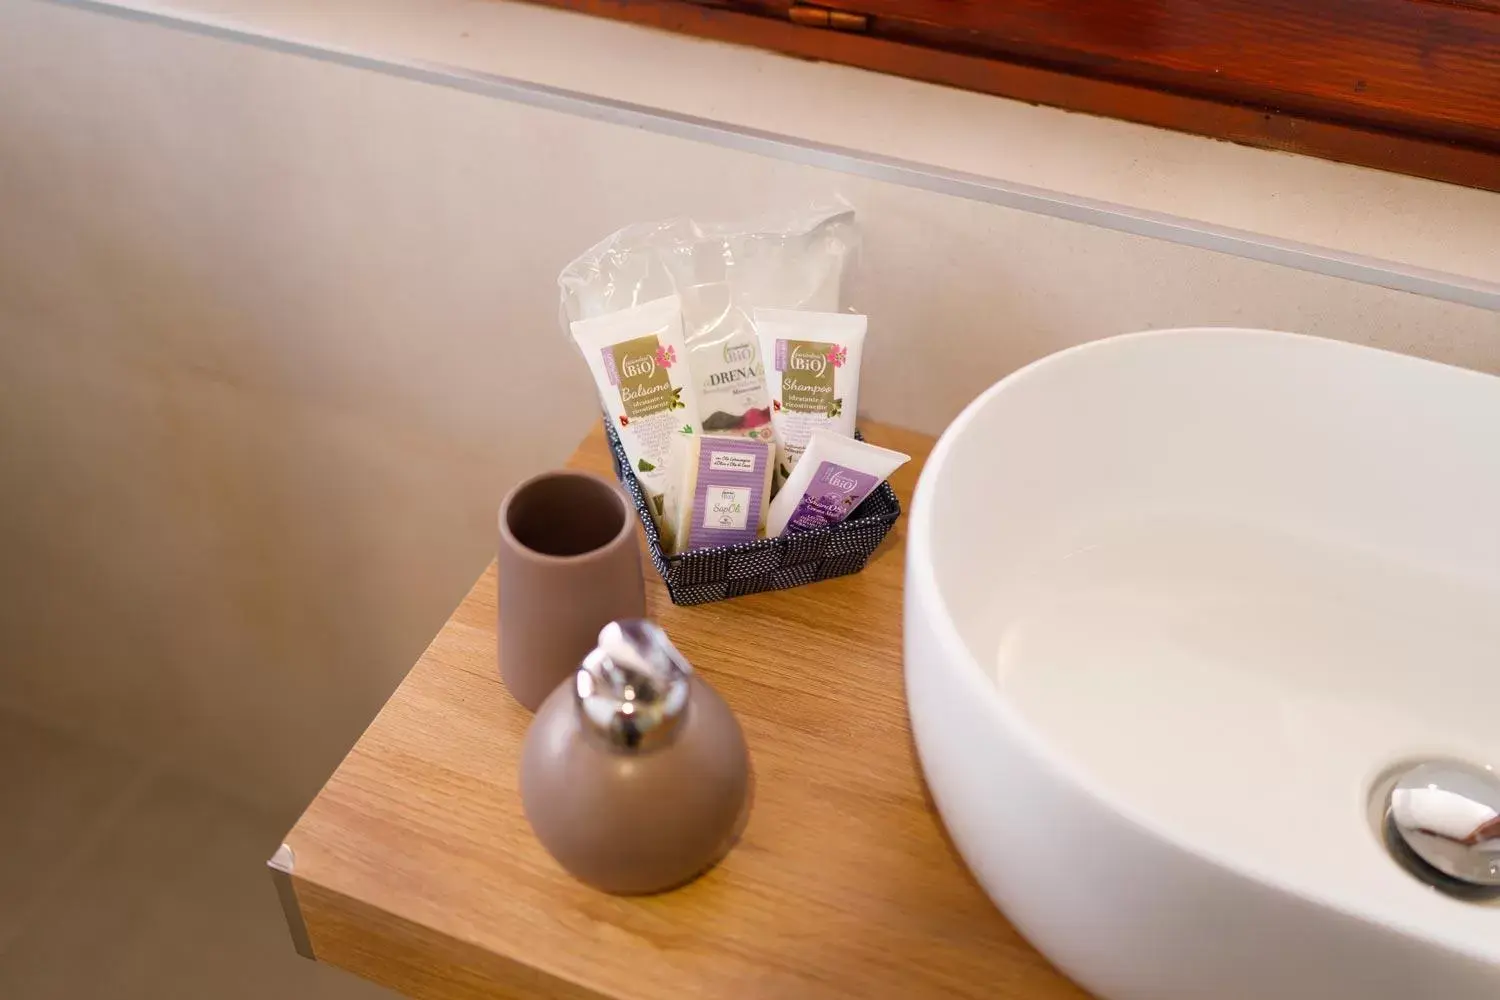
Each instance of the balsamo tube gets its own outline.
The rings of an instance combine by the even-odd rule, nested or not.
[[[652,513],[661,521],[663,496],[668,484],[666,464],[675,435],[701,433],[694,381],[689,372],[679,298],[673,295],[612,313],[571,323],[571,332],[589,366],[606,413],[619,436],[631,467],[651,501]]]

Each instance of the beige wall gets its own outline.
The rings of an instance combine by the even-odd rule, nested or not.
[[[1024,362],[1086,339],[1147,327],[1228,323],[1305,330],[1500,372],[1500,319],[1495,314],[783,163],[33,0],[0,0],[0,607],[0,704],[204,774],[231,791],[291,814],[330,770],[489,557],[494,505],[510,482],[562,459],[593,417],[586,373],[556,328],[555,274],[569,256],[624,222],[682,213],[729,217],[774,202],[841,190],[866,219],[866,252],[854,303],[873,316],[862,401],[870,416],[936,431],[981,388]]]

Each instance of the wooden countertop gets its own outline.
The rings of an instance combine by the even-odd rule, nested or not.
[[[530,714],[511,700],[496,674],[494,566],[483,575],[292,830],[273,863],[294,936],[315,957],[419,998],[646,998],[988,997],[1060,1000],[1085,996],[1024,942],[968,875],[925,797],[909,732],[902,675],[903,518],[863,572],[824,583],[691,608],[672,606],[655,571],[646,566],[649,612],[738,714],[749,740],[757,782],[754,810],[742,841],[718,868],[684,889],[649,898],[615,898],[590,890],[568,877],[535,842],[520,808],[516,762]],[[933,441],[911,432],[865,423],[868,439],[914,455],[892,482],[905,505]],[[570,464],[610,475],[601,431],[583,443]]]

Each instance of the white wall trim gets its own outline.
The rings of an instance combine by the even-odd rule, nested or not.
[[[207,17],[132,6],[109,0],[47,0],[56,3],[388,75],[582,117],[1042,215],[1500,312],[1500,283],[1104,201],[909,160],[809,140],[452,65],[365,54],[320,42],[306,41],[219,22]]]

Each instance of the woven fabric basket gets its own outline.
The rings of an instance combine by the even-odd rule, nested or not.
[[[883,482],[842,523],[805,532],[672,555],[664,552],[654,519],[649,512],[646,496],[627,459],[621,443],[612,426],[605,424],[616,475],[631,497],[648,540],[651,560],[663,579],[674,605],[696,605],[768,590],[790,588],[860,571],[901,514],[900,504],[889,482]]]

